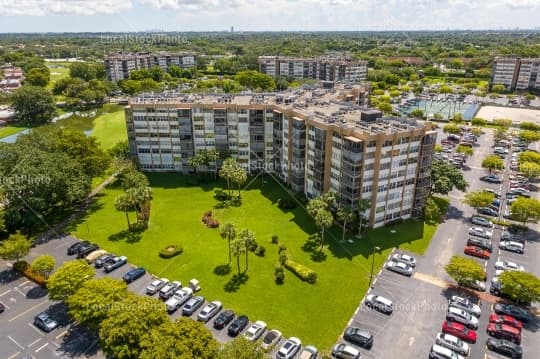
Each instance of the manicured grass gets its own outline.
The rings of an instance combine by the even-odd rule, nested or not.
[[[9,126],[0,127],[0,139],[3,138],[7,137],[22,131],[26,129],[26,127],[20,126],[15,126],[7,125]]]
[[[122,109],[114,112],[105,113],[95,118],[92,136],[96,137],[104,148],[108,149],[114,146],[118,142],[127,140],[127,133],[124,112]]]
[[[69,63],[61,62],[56,63],[52,62],[54,63],[48,63],[47,65],[49,69],[51,74],[50,76],[50,80],[46,87],[47,89],[52,90],[54,86],[55,82],[61,79],[69,77]]]
[[[122,190],[114,186],[107,188],[85,217],[70,229],[77,237],[93,241],[112,252],[128,256],[130,263],[142,266],[157,276],[163,276],[186,283],[192,278],[200,280],[203,295],[209,300],[221,300],[225,307],[247,315],[253,320],[263,320],[272,328],[278,328],[287,336],[298,336],[306,344],[312,343],[323,349],[328,349],[335,343],[366,291],[370,273],[371,261],[369,257],[375,244],[381,247],[381,254],[375,254],[376,273],[393,247],[399,244],[401,248],[423,253],[435,228],[418,221],[409,221],[396,227],[366,231],[362,238],[352,244],[339,242],[342,233],[334,227],[325,236],[328,246],[324,251],[326,258],[322,261],[314,256],[313,246],[307,240],[316,230],[311,219],[301,206],[285,212],[278,208],[277,200],[289,196],[279,185],[268,178],[264,185],[259,178],[242,191],[243,205],[215,210],[214,189],[222,187],[220,183],[200,186],[188,186],[193,179],[176,174],[149,175],[154,192],[149,229],[140,235],[124,232],[127,227],[125,214],[114,209],[114,199]],[[213,210],[215,218],[222,224],[230,220],[240,228],[249,228],[255,233],[258,243],[266,248],[266,257],[259,257],[249,253],[248,279],[243,283],[233,282],[232,277],[237,271],[234,257],[229,274],[221,271],[228,263],[228,242],[219,236],[219,230],[206,228],[200,220],[206,210]],[[269,243],[273,234],[277,234],[281,243],[286,245],[290,258],[316,271],[319,279],[314,286],[302,281],[286,270],[285,284],[276,285],[273,278],[275,265],[278,260],[278,245]],[[159,258],[158,251],[169,244],[181,244],[185,250],[182,254],[170,259]],[[243,271],[246,262],[241,257],[241,267]]]

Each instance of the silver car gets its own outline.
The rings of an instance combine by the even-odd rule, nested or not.
[[[191,288],[186,287],[176,291],[173,295],[172,297],[171,297],[165,302],[168,312],[172,312],[176,310],[189,299],[190,299],[193,294],[193,292]]]
[[[170,282],[167,278],[162,278],[160,279],[156,279],[151,282],[147,287],[146,290],[146,294],[151,295],[153,295],[157,293],[162,288],[167,284]]]
[[[478,319],[467,312],[466,311],[451,304],[447,311],[446,318],[449,321],[457,322],[462,324],[466,326],[471,329],[476,330],[478,327]]]
[[[211,302],[206,304],[203,308],[199,313],[197,317],[197,321],[207,322],[213,317],[217,314],[222,307],[222,303],[219,301],[213,301]]]
[[[466,343],[460,339],[452,335],[443,333],[438,333],[436,337],[436,344],[437,344],[452,350],[462,355],[468,356],[470,352],[470,346]]]
[[[394,253],[391,258],[392,260],[405,263],[412,267],[415,267],[416,265],[416,259],[413,257],[403,253]]]
[[[477,216],[473,216],[471,219],[472,223],[478,225],[485,227],[490,227],[490,229],[493,225],[493,223],[489,220],[483,217]]]
[[[471,227],[468,232],[470,236],[475,236],[483,238],[490,239],[492,238],[492,232],[480,227]]]
[[[413,272],[413,271],[412,267],[405,263],[392,260],[386,263],[386,268],[391,271],[407,276],[411,276]]]
[[[524,248],[523,244],[518,242],[512,241],[501,241],[499,245],[501,249],[521,254],[525,253],[524,252]]]

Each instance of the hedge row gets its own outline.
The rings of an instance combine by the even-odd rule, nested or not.
[[[46,278],[40,274],[33,271],[31,268],[30,264],[23,260],[20,261],[15,263],[13,266],[14,269],[22,274],[30,280],[42,286],[46,284]]]
[[[182,253],[183,251],[183,247],[178,245],[170,245],[160,250],[159,255],[160,257],[165,258],[171,258]]]
[[[316,283],[317,279],[317,275],[315,271],[299,263],[295,262],[291,260],[287,260],[284,264],[284,267],[291,271],[296,275],[302,280],[312,284]]]

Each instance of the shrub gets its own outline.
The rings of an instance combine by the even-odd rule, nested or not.
[[[164,248],[159,251],[159,256],[163,258],[171,258],[182,253],[184,251],[183,250],[182,246],[178,245],[168,245],[168,246]]]
[[[227,193],[224,191],[219,189],[215,191],[214,198],[219,201],[224,201],[228,199],[229,199],[229,197]]]
[[[275,271],[274,275],[275,281],[277,284],[281,284],[283,283],[285,278],[285,274],[284,269],[281,263],[277,263],[275,267]]]
[[[255,250],[255,254],[258,256],[263,257],[265,256],[265,247],[261,246],[257,246],[259,247]]]
[[[279,262],[283,265],[288,261],[288,257],[286,251],[284,251],[280,253],[279,258]]]
[[[317,274],[311,269],[299,263],[295,262],[291,260],[287,260],[284,264],[285,267],[296,275],[302,280],[312,284],[316,283],[317,279]]]
[[[39,285],[43,286],[46,282],[46,278],[42,275],[33,271],[31,267],[26,261],[22,260],[15,263],[13,266],[14,269],[24,275],[25,277]]]
[[[280,244],[279,247],[278,253],[280,253],[287,250],[287,248],[285,244]]]
[[[296,208],[296,202],[292,200],[288,199],[280,198],[278,201],[278,206],[280,209],[289,210]]]
[[[471,122],[472,125],[477,126],[485,126],[487,125],[487,121],[485,119],[479,118],[473,118]]]
[[[215,228],[219,227],[219,222],[217,220],[213,219],[209,219],[206,224],[207,226],[207,227],[211,228]]]
[[[271,243],[274,244],[278,244],[279,240],[279,239],[278,235],[274,234],[275,235],[272,235],[271,239]]]
[[[247,243],[247,249],[252,252],[255,252],[258,248],[258,243],[254,240]]]

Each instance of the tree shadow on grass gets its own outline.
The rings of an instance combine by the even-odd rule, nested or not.
[[[240,273],[242,274],[237,274],[233,275],[231,279],[225,284],[224,289],[227,292],[237,292],[240,288],[241,285],[246,283],[248,281],[249,277],[246,273]]]
[[[326,260],[327,258],[327,254],[323,252],[318,250],[318,251],[312,253],[311,255],[311,259],[316,262],[322,262]]]
[[[111,241],[120,241],[125,240],[127,244],[128,243],[136,243],[140,241],[142,237],[142,231],[131,231],[126,229],[111,235],[107,238]]]
[[[217,275],[222,276],[229,274],[231,272],[231,268],[230,264],[223,264],[215,267],[213,272]]]
[[[315,262],[324,262],[327,258],[327,254],[320,250],[320,244],[319,233],[311,234],[301,248],[306,252],[311,253],[311,259]]]

